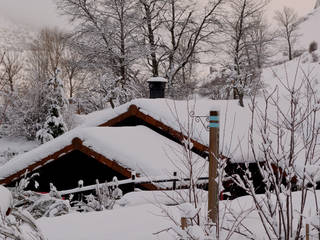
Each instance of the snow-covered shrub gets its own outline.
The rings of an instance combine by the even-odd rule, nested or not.
[[[46,217],[53,217],[67,214],[70,212],[71,208],[69,201],[60,199],[55,197],[51,197],[51,196],[46,194],[46,195],[41,196],[36,200],[29,206],[25,209],[35,218]]]
[[[26,240],[31,240],[29,239],[38,240],[45,240],[45,237],[43,236],[34,219],[29,212],[15,208],[13,205],[13,198],[9,190],[5,189],[4,187],[0,186],[0,239]]]
[[[315,41],[314,41],[310,43],[309,48],[309,53],[311,53],[317,50],[318,48],[318,43]]]
[[[122,191],[118,186],[118,179],[114,176],[112,183],[113,183],[112,187],[108,186],[108,182],[101,184],[97,182],[95,191],[96,195],[90,194],[85,196],[85,201],[76,201],[72,203],[72,204],[76,206],[75,210],[80,209],[83,211],[87,212],[94,211],[101,211],[107,209],[112,209],[115,205],[117,200],[119,200],[122,196],[123,195]]]
[[[23,177],[12,191],[13,199],[13,205],[14,207],[22,210],[27,211],[35,218],[46,217],[50,217],[63,215],[68,213],[72,210],[70,204],[68,200],[63,200],[54,186],[50,183],[50,192],[47,194],[43,194],[32,191],[28,191],[24,190],[29,186],[30,182],[37,174],[33,174],[31,177],[27,177],[25,173],[24,179]],[[37,182],[34,183],[37,185]]]
[[[262,84],[260,80],[260,74],[261,74],[259,69],[249,68],[251,66],[241,65],[239,70],[237,72],[237,67],[233,64],[228,64],[221,69],[213,71],[207,76],[207,79],[203,85],[199,89],[199,95],[207,97],[217,100],[226,99],[239,99],[240,106],[243,106],[243,97],[253,95],[262,88]]]

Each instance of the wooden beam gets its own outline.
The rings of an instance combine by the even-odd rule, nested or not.
[[[0,184],[8,184],[13,181],[24,175],[26,171],[31,172],[35,169],[41,166],[46,164],[48,161],[52,161],[57,159],[58,158],[62,155],[72,151],[74,150],[74,148],[73,144],[71,144],[52,154],[44,158],[37,162],[32,164],[25,168],[5,178],[0,180]]]
[[[106,122],[99,125],[101,127],[109,126],[113,126],[122,121],[132,116],[137,115],[135,114],[139,111],[136,105],[131,105],[128,110],[128,111],[114,118],[109,120]]]

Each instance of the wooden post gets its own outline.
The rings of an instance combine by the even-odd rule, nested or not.
[[[181,226],[182,230],[185,230],[187,227],[187,219],[184,217],[182,217],[181,220]]]
[[[173,190],[176,190],[176,181],[177,183],[176,179],[174,179],[173,182]],[[177,176],[177,172],[174,172],[173,174],[174,178],[178,177]]]
[[[135,189],[136,172],[134,171],[133,171],[131,173],[131,179],[132,181],[131,186],[133,193]]]
[[[83,180],[79,180],[78,183],[78,188],[81,189],[83,188],[84,184]],[[81,193],[79,195],[79,201],[82,202],[83,202],[83,193],[81,190]]]
[[[309,240],[310,239],[309,230],[310,232],[309,225],[310,224],[306,224],[306,240]]]
[[[218,196],[218,183],[216,182],[217,176],[217,172],[218,164],[217,160],[219,155],[219,115],[218,111],[210,111],[210,119],[209,126],[210,130],[209,135],[209,175],[208,198],[208,215],[209,219],[211,219],[213,223],[218,224],[219,209]],[[218,230],[218,225],[217,228]]]

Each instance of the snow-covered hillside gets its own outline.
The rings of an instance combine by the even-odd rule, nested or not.
[[[299,47],[304,49],[308,49],[311,42],[316,41],[319,45],[320,43],[320,32],[318,31],[319,27],[320,19],[320,8],[317,8],[301,19],[299,23],[298,34],[299,32],[299,38],[298,43],[297,41]]]
[[[282,93],[283,94],[288,93],[284,85],[289,85],[291,88],[295,83],[296,87],[302,82],[308,79],[311,81],[313,87],[316,89],[319,83],[318,81],[320,74],[320,52],[319,50],[309,53],[309,47],[312,42],[316,42],[318,45],[318,49],[320,45],[320,32],[317,31],[320,20],[320,8],[317,8],[307,15],[305,17],[301,18],[298,24],[298,37],[296,45],[296,49],[305,51],[300,57],[295,58],[291,61],[287,61],[278,65],[273,66],[269,68],[264,69],[262,75],[262,79],[266,86],[268,90],[273,90],[277,85]],[[282,62],[282,59],[277,59],[277,62]],[[282,54],[278,54],[277,57],[282,58],[278,56]]]

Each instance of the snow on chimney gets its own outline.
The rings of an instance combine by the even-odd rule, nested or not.
[[[147,82],[149,83],[150,97],[151,98],[164,98],[165,96],[165,90],[166,84],[168,81],[167,79],[160,77],[151,77]]]

